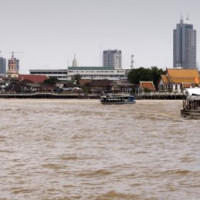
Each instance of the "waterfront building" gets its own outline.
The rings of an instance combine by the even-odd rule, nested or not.
[[[66,81],[67,79],[68,74],[68,70],[66,69],[33,69],[29,70],[30,74],[35,75],[47,75],[48,77],[52,77],[56,78],[61,81]]]
[[[104,50],[103,53],[103,66],[106,67],[117,69],[121,69],[122,67],[122,55],[121,50]]]
[[[185,69],[187,68],[192,69],[196,68],[196,30],[193,29],[193,25],[190,23],[188,17],[187,20],[183,21],[182,17],[180,21],[180,22],[173,31],[173,67],[175,68],[180,67]]]
[[[113,67],[92,67],[84,66],[74,67],[70,66],[69,68],[68,66],[68,77],[70,81],[74,75],[80,75],[81,77],[81,79],[96,79],[100,80],[101,79],[116,80],[125,79],[126,77],[126,70],[124,69],[116,69]]]
[[[6,75],[6,59],[2,57],[0,57],[0,75]]]
[[[154,85],[153,81],[140,81],[139,84],[139,91],[143,92],[147,91],[151,92],[155,92],[156,90],[155,86]]]
[[[48,76],[44,75],[37,75],[23,74],[19,74],[19,77],[18,77],[20,81],[26,81],[24,80],[32,82],[33,83],[42,83],[49,78]]]
[[[179,93],[184,91],[184,89],[192,87],[197,86],[200,84],[200,78],[199,73],[197,69],[185,69],[175,68],[177,69],[172,68],[174,69],[167,69],[167,74],[165,75],[161,75],[161,78],[159,84],[159,91],[177,92]]]
[[[8,61],[8,65],[7,76],[10,78],[18,78],[19,74],[19,60],[14,57],[14,55],[13,53],[11,57]]]

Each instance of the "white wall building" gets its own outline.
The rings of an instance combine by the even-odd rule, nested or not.
[[[57,78],[57,79],[62,81],[66,81],[68,76],[68,70],[66,69],[33,69],[28,71],[30,71],[30,74],[35,75],[47,75],[49,77],[53,77]]]
[[[111,67],[91,67],[81,66],[79,67],[68,67],[68,78],[70,79],[75,75],[80,75],[82,79],[96,79],[101,80],[99,79],[117,80],[124,79],[126,78],[125,69],[115,69]]]

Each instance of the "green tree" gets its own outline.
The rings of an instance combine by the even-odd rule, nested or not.
[[[158,83],[160,79],[161,75],[161,74],[165,74],[165,71],[161,70],[163,69],[158,69],[158,68],[154,66],[150,68],[139,67],[141,68],[133,69],[131,70],[128,75],[128,81],[131,83],[136,84],[138,85],[140,81],[153,81],[156,88],[158,88]]]
[[[79,85],[80,84],[81,76],[80,74],[77,74],[73,76],[72,79],[73,84],[75,81],[75,84]]]
[[[55,77],[51,77],[47,79],[43,82],[46,84],[50,85],[54,85],[58,82],[60,81]]]

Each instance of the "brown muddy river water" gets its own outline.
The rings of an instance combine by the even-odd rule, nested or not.
[[[70,199],[97,200],[119,200],[123,199],[138,200],[200,200],[200,120],[188,120],[181,118],[180,111],[183,101],[141,100],[134,105],[101,105],[98,100],[17,100],[1,99],[0,104],[0,200],[66,200]]]

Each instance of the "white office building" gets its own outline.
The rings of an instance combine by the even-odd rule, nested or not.
[[[68,70],[66,69],[33,69],[29,70],[30,72],[30,74],[35,75],[47,75],[49,77],[54,77],[61,81],[66,81],[67,79],[68,74]]]
[[[118,80],[125,79],[126,77],[125,69],[116,69],[112,67],[92,67],[81,66],[77,67],[68,67],[68,78],[70,79],[75,75],[80,75],[82,79],[97,79],[99,80],[103,79],[114,80]]]
[[[106,50],[104,51],[103,52],[103,66],[106,67],[117,69],[121,69],[122,67],[122,55],[121,50]]]

